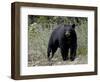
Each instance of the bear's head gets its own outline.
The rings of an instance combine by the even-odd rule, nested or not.
[[[63,26],[65,27],[65,36],[68,38],[70,38],[73,33],[74,32],[75,32],[74,28],[75,30],[75,24],[71,25],[67,25]]]

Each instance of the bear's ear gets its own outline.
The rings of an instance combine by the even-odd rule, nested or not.
[[[72,24],[72,28],[75,28],[75,24]]]

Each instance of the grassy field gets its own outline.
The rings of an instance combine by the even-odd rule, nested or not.
[[[53,30],[58,25],[56,24],[47,24],[33,23],[28,26],[28,66],[46,66],[61,65],[68,65],[75,64],[73,65],[80,64],[86,64],[87,62],[87,57],[88,59],[87,52],[88,52],[87,49],[87,30],[88,32],[87,27],[87,21],[85,21],[79,25],[78,26],[75,30],[76,30],[78,43],[77,56],[77,58],[72,62],[68,60],[69,61],[63,61],[61,56],[60,49],[58,49],[53,58],[51,62],[48,61],[47,56],[47,47],[49,38]],[[46,28],[47,27],[49,28]]]

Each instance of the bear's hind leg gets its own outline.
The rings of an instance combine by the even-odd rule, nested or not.
[[[48,50],[48,60],[51,61],[51,59],[52,59],[54,55],[57,50],[58,46],[53,46],[52,48]]]
[[[48,48],[47,55],[49,62],[50,60],[51,52],[51,48]]]
[[[52,54],[51,58],[53,58],[54,55],[57,50],[58,46],[54,46],[52,49]]]

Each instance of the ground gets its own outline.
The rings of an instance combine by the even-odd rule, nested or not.
[[[32,60],[29,61],[28,64],[29,67],[36,66],[48,66],[61,65],[72,65],[83,64],[87,64],[87,55],[81,55],[81,54],[77,56],[75,60],[74,61],[66,60],[68,61],[63,61],[61,56],[62,55],[58,56],[60,54],[55,54],[55,55],[51,62],[48,61],[47,58],[43,57],[45,58],[41,57],[44,58],[39,60],[40,61],[34,61],[34,58],[32,56],[34,55],[31,54],[30,56]],[[37,58],[38,60],[40,56],[38,54]],[[59,52],[58,51],[58,53],[59,53]]]

